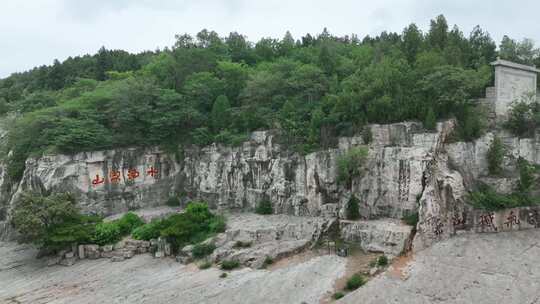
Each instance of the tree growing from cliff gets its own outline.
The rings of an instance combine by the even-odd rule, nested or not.
[[[337,179],[338,183],[342,184],[349,188],[351,187],[352,179],[361,175],[364,169],[364,166],[368,155],[368,151],[366,147],[353,147],[343,154],[337,157]]]
[[[508,119],[505,124],[505,127],[509,129],[514,135],[522,137],[529,137],[533,136],[535,130],[540,123],[540,104],[536,100],[534,93],[524,94],[519,100],[514,102],[511,107],[509,112]]]
[[[489,148],[487,154],[488,168],[490,175],[501,175],[503,172],[502,164],[506,150],[505,146],[499,137],[495,136]]]
[[[347,204],[346,213],[346,218],[349,220],[357,220],[360,218],[359,205],[358,199],[353,195],[349,200]]]

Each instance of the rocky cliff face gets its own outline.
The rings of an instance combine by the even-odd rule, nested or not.
[[[239,147],[226,147],[216,144],[202,148],[192,147],[168,154],[158,149],[123,149],[81,153],[74,155],[52,155],[28,160],[23,178],[11,193],[3,191],[2,198],[9,203],[6,211],[23,191],[49,192],[54,191],[69,191],[76,195],[85,212],[107,215],[140,208],[162,205],[172,196],[181,197],[183,201],[201,199],[207,201],[213,208],[232,210],[250,210],[263,200],[271,201],[276,213],[304,216],[344,217],[346,205],[353,195],[358,199],[363,220],[386,218],[399,220],[405,215],[419,212],[420,220],[415,244],[419,249],[455,233],[455,222],[462,221],[466,211],[466,190],[479,179],[510,189],[515,178],[495,179],[487,177],[486,153],[494,136],[491,132],[471,143],[447,143],[447,139],[454,127],[453,120],[438,124],[437,131],[428,133],[417,123],[406,122],[387,125],[371,125],[372,141],[366,144],[361,137],[340,138],[338,148],[302,155],[288,151],[286,145],[278,143],[272,131],[254,132],[249,140]],[[355,145],[369,147],[369,154],[363,175],[354,178],[349,186],[339,185],[336,180],[336,162],[339,156]],[[507,171],[515,174],[515,160],[521,156],[535,163],[540,163],[539,145],[535,139],[519,139],[501,133],[504,142],[512,148],[505,162]],[[4,212],[4,221],[9,216]]]

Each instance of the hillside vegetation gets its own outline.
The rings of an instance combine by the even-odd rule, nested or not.
[[[236,32],[221,38],[214,31],[203,30],[194,37],[179,34],[171,48],[136,54],[102,48],[97,54],[72,58],[0,80],[0,113],[15,112],[18,116],[10,131],[4,156],[13,151],[8,159],[8,173],[14,181],[21,177],[26,157],[47,152],[69,153],[126,146],[160,145],[169,148],[190,144],[204,145],[213,142],[235,145],[244,140],[249,132],[258,129],[278,129],[289,146],[302,153],[335,145],[337,136],[360,134],[367,123],[387,123],[408,120],[424,121],[427,129],[434,129],[436,119],[456,117],[459,123],[456,137],[466,140],[479,136],[482,130],[481,110],[477,109],[471,99],[481,96],[493,77],[489,63],[498,56],[523,63],[540,63],[537,50],[529,39],[518,43],[505,36],[498,51],[488,33],[476,26],[467,36],[456,26],[451,29],[443,16],[437,16],[431,23],[428,32],[424,33],[414,24],[407,26],[402,33],[384,32],[375,37],[333,36],[326,29],[316,37],[308,34],[296,40],[288,32],[282,39],[264,38],[253,44]]]

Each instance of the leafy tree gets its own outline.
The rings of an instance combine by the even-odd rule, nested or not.
[[[428,113],[427,111],[426,117],[424,121],[424,128],[428,129],[429,130],[435,130],[436,128],[436,118],[433,108],[429,108]]]
[[[503,172],[502,164],[506,150],[506,149],[501,139],[495,136],[491,144],[487,153],[488,169],[490,174],[495,175],[501,175]]]
[[[533,94],[529,94],[522,97],[519,101],[515,101],[512,105],[508,114],[508,118],[504,126],[507,128],[514,134],[521,137],[530,137],[534,135],[534,131],[540,122],[540,105]]]
[[[218,132],[227,128],[230,124],[230,105],[226,96],[224,95],[220,95],[216,99],[212,108],[211,115],[211,124],[214,132]]]
[[[260,61],[268,61],[272,60],[276,57],[279,56],[278,51],[279,47],[279,43],[276,39],[268,38],[262,38],[256,43],[254,51],[256,57],[257,55],[257,60]]]
[[[99,219],[80,215],[74,199],[71,195],[61,193],[45,196],[24,192],[14,209],[12,222],[15,228],[20,234],[24,242],[30,242],[42,247],[55,250],[60,249],[75,243],[88,242],[93,234],[95,222]]]
[[[9,106],[8,104],[4,98],[0,98],[0,115],[2,115],[8,112],[9,110]]]
[[[367,159],[368,153],[367,149],[364,147],[356,147],[350,149],[345,153],[337,158],[337,179],[339,183],[343,183],[349,187],[351,186],[352,179],[361,175],[363,171],[365,163]]]
[[[226,43],[229,49],[229,53],[231,58],[233,62],[237,62],[254,63],[254,58],[253,53],[250,42],[248,42],[244,36],[236,32],[231,32],[226,39]]]
[[[248,69],[245,64],[229,62],[230,61],[219,61],[217,68],[217,75],[224,85],[223,89],[225,94],[234,106],[239,106],[240,102],[239,97],[242,91],[245,87],[248,79],[249,78]]]
[[[285,56],[289,55],[294,48],[295,46],[295,42],[292,34],[288,31],[287,30],[283,38],[279,43],[278,47],[278,51],[281,56]]]
[[[416,24],[412,23],[407,27],[403,30],[402,39],[402,43],[401,48],[407,59],[410,64],[414,63],[418,54],[422,47],[423,41],[423,35],[416,25]]]
[[[201,72],[199,73],[195,73],[188,77],[182,90],[185,95],[197,105],[198,110],[204,113],[209,113],[214,102],[218,96],[224,93],[224,86],[223,81],[218,78],[210,72]]]
[[[534,175],[536,170],[534,166],[532,165],[526,160],[520,157],[517,162],[519,171],[519,181],[518,188],[519,192],[524,194],[528,194],[535,181]]]
[[[442,50],[446,47],[447,42],[448,38],[448,25],[446,19],[443,15],[440,15],[430,22],[430,29],[427,35],[427,39],[430,46],[437,49]]]
[[[503,38],[499,47],[499,54],[501,58],[512,61],[529,65],[533,64],[536,58],[540,57],[540,50],[534,47],[533,40],[525,38],[521,42],[517,42],[505,35]]]
[[[488,33],[483,31],[480,26],[476,26],[471,33],[469,37],[468,45],[470,46],[468,51],[469,59],[469,66],[473,68],[478,68],[495,60],[496,58],[496,45]]]

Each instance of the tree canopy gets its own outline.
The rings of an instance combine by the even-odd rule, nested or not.
[[[434,128],[433,122],[440,118],[457,117],[460,126],[459,137],[469,140],[480,134],[479,112],[472,100],[483,95],[483,90],[492,80],[492,71],[488,64],[498,56],[526,63],[539,63],[539,53],[530,40],[517,42],[505,36],[499,51],[488,33],[476,26],[467,37],[457,26],[450,27],[443,15],[432,20],[426,34],[415,24],[408,25],[401,33],[384,32],[374,37],[368,36],[361,40],[355,35],[338,37],[331,34],[326,28],[318,35],[307,34],[296,39],[288,31],[282,39],[264,38],[254,43],[236,31],[224,37],[205,29],[193,37],[187,34],[177,35],[175,43],[169,48],[137,54],[102,48],[95,54],[69,58],[0,80],[0,113],[17,112],[18,117],[11,130],[6,151],[13,151],[8,160],[8,172],[12,178],[20,178],[27,156],[46,152],[74,153],[81,151],[137,145],[151,145],[206,144],[213,142],[236,144],[242,141],[249,132],[259,129],[278,129],[289,147],[303,153],[336,144],[336,137],[361,133],[367,123],[388,123],[406,120],[426,122],[428,130]]]

